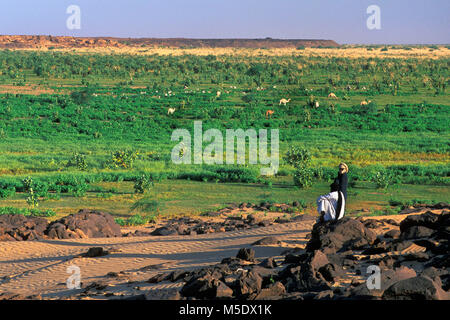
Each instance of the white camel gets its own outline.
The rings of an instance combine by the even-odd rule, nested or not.
[[[167,114],[169,115],[174,114],[174,113],[176,110],[176,108],[168,108],[168,110]]]
[[[284,104],[284,106],[287,106],[285,105],[291,101],[290,97],[289,99],[284,99],[284,98],[280,100],[279,105]]]

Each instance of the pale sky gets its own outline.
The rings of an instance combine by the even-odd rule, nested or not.
[[[450,44],[450,0],[253,0],[132,0],[124,1],[100,0],[0,0],[2,6],[0,12],[0,34],[32,35],[108,36],[121,37],[153,37],[160,38],[175,37],[198,38],[263,38],[268,37],[290,39],[330,39],[342,44],[349,43],[372,44]],[[79,5],[81,12],[81,30],[71,30],[66,27],[66,21],[70,15],[66,13],[68,5]],[[380,6],[381,30],[369,30],[365,24],[369,15],[365,12],[370,5]]]

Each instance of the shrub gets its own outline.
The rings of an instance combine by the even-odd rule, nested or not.
[[[149,177],[147,175],[143,174],[137,179],[134,185],[135,194],[136,193],[143,194],[150,189],[150,188],[153,184],[153,183]]]
[[[87,87],[79,91],[73,91],[70,95],[70,96],[74,103],[79,105],[82,104],[88,104],[92,96],[92,90],[89,88]]]
[[[15,215],[16,214],[20,214],[26,216],[51,217],[56,215],[56,213],[55,212],[49,209],[45,210],[31,209],[26,208],[6,207],[0,207],[0,215],[7,214]]]
[[[289,164],[295,167],[296,168],[309,165],[310,159],[311,161],[311,156],[310,152],[306,149],[293,146],[291,146],[284,156],[284,160]]]
[[[132,168],[135,160],[139,154],[137,151],[129,150],[121,150],[113,153],[111,157],[111,163],[113,167],[118,168]]]
[[[311,154],[307,149],[295,147],[291,147],[286,153],[284,158],[287,163],[293,166],[296,170],[294,173],[293,180],[295,185],[301,188],[306,188],[312,185],[312,183],[314,176],[314,170],[310,166]]]
[[[373,175],[371,180],[376,184],[377,188],[382,189],[387,189],[388,187],[397,183],[397,181],[395,177],[391,172],[387,172],[386,170],[382,171],[378,171]]]
[[[87,168],[86,156],[82,154],[76,153],[75,153],[69,161],[67,165],[68,166],[73,166],[77,168],[79,170],[86,170]]]
[[[300,167],[295,171],[293,179],[295,185],[301,188],[306,188],[311,186],[313,181],[314,174],[312,169],[308,167]]]
[[[9,188],[1,189],[0,190],[0,198],[6,199],[7,198],[14,195],[16,191],[17,190],[13,187],[7,187]]]

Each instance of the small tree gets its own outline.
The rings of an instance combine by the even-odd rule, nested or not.
[[[39,206],[38,196],[37,195],[34,191],[33,188],[33,183],[34,185],[32,178],[29,176],[22,180],[22,182],[24,185],[25,191],[28,192],[28,196],[26,200],[28,204],[29,205],[33,208],[35,208]]]
[[[138,157],[139,153],[139,152],[131,150],[119,150],[121,151],[117,151],[112,154],[111,162],[113,167],[118,168],[132,168],[133,166],[134,160]]]
[[[78,170],[86,170],[87,168],[86,156],[82,154],[76,153],[75,153],[68,163],[67,166],[73,166],[77,167]]]
[[[306,188],[312,185],[312,182],[314,174],[312,168],[310,167],[311,155],[307,149],[295,147],[291,147],[287,152],[284,158],[287,163],[293,166],[296,170],[294,174],[293,180],[295,185],[301,188]]]
[[[151,188],[152,185],[153,187],[153,183],[152,180],[146,175],[144,174],[138,178],[135,183],[134,186],[135,193],[143,194]]]
[[[397,180],[393,174],[388,172],[385,170],[381,171],[378,171],[373,175],[371,180],[375,183],[378,189],[381,189],[386,190],[389,186],[397,184]]]

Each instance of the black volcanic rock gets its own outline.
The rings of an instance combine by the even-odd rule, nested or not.
[[[342,251],[362,248],[362,247],[373,244],[376,239],[376,234],[372,231],[364,226],[361,222],[350,218],[344,218],[337,221],[331,221],[323,223],[316,223],[313,227],[311,238],[307,245],[306,249],[309,251],[317,250],[318,249],[327,254]]]
[[[47,227],[48,223],[46,219],[38,217],[31,217],[22,215],[10,214],[0,215],[0,241],[14,241],[35,240],[39,240],[44,238],[44,233]]]
[[[83,238],[112,237],[120,237],[122,236],[119,225],[114,220],[110,214],[93,210],[80,210],[78,213],[70,215],[54,222],[49,225],[46,231],[49,238],[56,239]]]

